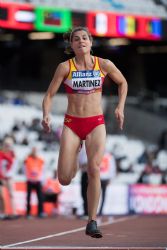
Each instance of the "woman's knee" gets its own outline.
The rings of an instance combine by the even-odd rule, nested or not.
[[[96,161],[91,161],[90,163],[89,161],[88,168],[88,176],[93,178],[94,177],[100,176],[100,162]]]
[[[66,164],[59,162],[58,167],[57,173],[58,175],[58,179],[61,185],[68,185],[72,182],[71,181],[74,177],[77,170],[76,168],[75,170],[75,165],[76,165],[75,161],[74,163],[70,165],[66,162]]]
[[[71,182],[72,177],[70,176],[69,176],[62,174],[58,174],[58,179],[61,185],[65,186],[70,184]]]

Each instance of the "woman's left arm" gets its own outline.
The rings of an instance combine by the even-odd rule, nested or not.
[[[100,64],[102,69],[106,72],[109,77],[118,85],[118,91],[119,101],[117,106],[115,110],[115,115],[117,119],[119,124],[119,128],[122,130],[123,129],[124,119],[124,108],[127,95],[128,87],[127,82],[125,78],[121,72],[111,61],[106,59],[102,59]]]

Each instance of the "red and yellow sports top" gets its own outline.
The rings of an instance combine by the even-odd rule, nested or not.
[[[88,94],[93,93],[99,91],[101,92],[102,91],[102,87],[104,80],[105,74],[101,71],[99,63],[99,59],[98,57],[94,57],[94,66],[92,70],[78,70],[76,66],[75,67],[74,59],[69,59],[69,63],[70,67],[68,76],[67,77],[64,81],[65,87],[65,89],[68,94],[76,94],[74,93],[81,94]]]

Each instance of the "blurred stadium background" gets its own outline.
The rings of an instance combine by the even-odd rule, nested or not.
[[[104,85],[103,98],[104,113],[106,118],[107,135],[107,149],[113,153],[117,162],[118,174],[114,181],[109,185],[103,214],[152,213],[167,213],[167,77],[166,71],[167,59],[167,0],[71,0],[21,0],[15,1],[1,0],[0,5],[0,137],[1,143],[6,135],[14,137],[14,148],[17,158],[14,175],[17,184],[25,181],[23,170],[23,161],[33,145],[37,145],[46,163],[46,175],[51,175],[56,167],[59,145],[59,135],[66,106],[66,99],[62,86],[54,101],[53,110],[53,132],[48,135],[44,134],[40,125],[41,115],[41,101],[57,65],[68,58],[64,53],[64,45],[62,34],[74,26],[87,26],[94,37],[93,51],[95,55],[112,60],[125,76],[129,85],[129,90],[125,113],[125,127],[123,132],[119,131],[113,115],[114,108],[117,102],[117,88],[107,78]],[[78,213],[82,213],[82,202],[80,197],[79,174],[70,187],[63,188],[60,197],[60,213],[70,213],[75,206]],[[16,195],[19,213],[24,213],[25,197],[25,190],[17,188]],[[147,181],[139,180],[148,165],[152,166]],[[118,196],[113,196],[116,191]],[[77,194],[72,196],[72,192]]]

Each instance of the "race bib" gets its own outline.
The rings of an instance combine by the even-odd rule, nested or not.
[[[82,91],[85,92],[89,92],[93,90],[100,89],[102,85],[101,75],[100,74],[100,70],[87,70],[83,71],[72,71],[72,89],[77,91],[78,92]]]

